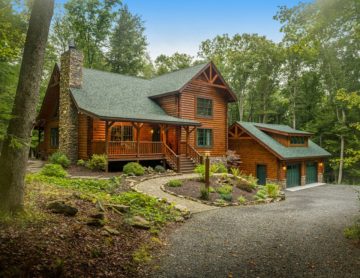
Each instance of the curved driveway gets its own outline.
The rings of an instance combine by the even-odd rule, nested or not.
[[[248,207],[231,207],[203,212],[196,214],[188,221],[170,235],[168,248],[160,258],[159,268],[153,277],[360,277],[360,248],[355,247],[343,237],[343,229],[352,223],[359,216],[359,203],[356,192],[360,187],[328,185],[296,192],[288,192],[286,201],[271,204]]]

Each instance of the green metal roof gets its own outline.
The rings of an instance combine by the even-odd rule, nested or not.
[[[249,133],[249,135],[255,137],[265,145],[278,154],[280,158],[285,160],[290,159],[313,157],[326,157],[331,155],[331,154],[310,140],[308,142],[308,147],[288,147],[284,146],[267,134],[259,129],[257,126],[263,126],[265,125],[274,130],[279,130],[278,128],[285,132],[284,130],[292,130],[291,134],[296,130],[284,125],[261,124],[248,122],[238,122],[236,123]]]
[[[158,104],[149,98],[149,97],[179,90],[206,66],[203,64],[163,75],[150,80],[84,68],[83,71],[83,83],[82,88],[71,88],[71,93],[78,108],[100,118],[107,119],[119,119],[133,121],[133,120],[155,122],[169,123],[185,125],[201,125],[196,121],[169,116]]]
[[[271,124],[258,123],[254,123],[257,127],[261,127],[278,131],[291,134],[306,134],[310,135],[313,134],[305,131],[302,131],[294,129],[287,125]]]

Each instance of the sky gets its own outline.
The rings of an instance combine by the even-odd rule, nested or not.
[[[176,52],[185,53],[196,56],[201,42],[207,39],[211,39],[218,35],[226,33],[230,35],[246,33],[256,33],[264,36],[278,43],[282,38],[282,34],[279,30],[281,25],[273,19],[279,7],[284,5],[291,7],[299,3],[299,0],[123,0],[123,3],[127,4],[131,12],[140,15],[144,21],[146,30],[145,33],[148,43],[148,50],[151,58],[155,59],[158,55],[163,54],[170,55]],[[62,3],[67,0],[59,0],[55,2]],[[312,0],[304,0],[301,2],[308,2]]]

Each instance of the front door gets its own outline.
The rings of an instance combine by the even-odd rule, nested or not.
[[[317,182],[317,163],[315,162],[308,162],[306,166],[306,184],[315,183]]]
[[[266,183],[266,175],[267,177],[266,170],[266,165],[257,165],[256,174],[257,174],[258,184],[261,185],[265,185]]]
[[[290,164],[288,165],[287,166],[287,187],[292,187],[301,185],[300,184],[300,164]]]

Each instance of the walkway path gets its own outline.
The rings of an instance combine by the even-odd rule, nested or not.
[[[35,173],[39,172],[44,165],[44,161],[40,160],[29,159],[27,163],[27,172],[34,173]]]
[[[164,198],[171,202],[185,207],[193,213],[201,212],[215,209],[218,207],[210,206],[205,204],[199,203],[186,199],[174,196],[163,191],[160,187],[162,185],[173,179],[181,178],[182,179],[189,178],[193,178],[199,176],[196,174],[184,174],[184,175],[165,177],[147,180],[140,183],[135,186],[135,189],[141,192],[154,197],[159,198]]]

